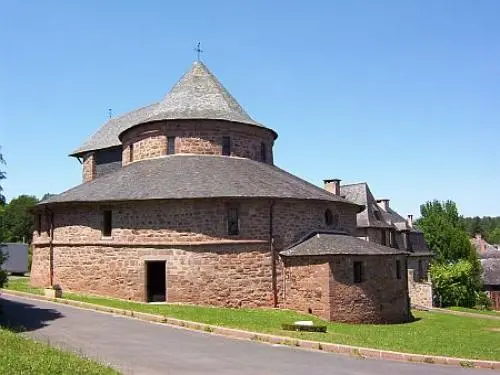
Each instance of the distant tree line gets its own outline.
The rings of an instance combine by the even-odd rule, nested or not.
[[[481,234],[486,241],[491,244],[500,244],[500,216],[494,217],[484,216],[486,217],[462,217],[464,227],[469,236],[471,237],[478,233]]]

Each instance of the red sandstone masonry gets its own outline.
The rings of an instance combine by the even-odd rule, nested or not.
[[[222,155],[222,136],[229,136],[231,140],[231,156],[236,156],[261,161],[261,142],[266,143],[266,163],[273,164],[273,150],[274,136],[270,130],[253,126],[242,124],[235,125],[230,122],[219,120],[170,120],[140,125],[125,132],[122,137],[123,149],[122,164],[126,165],[130,162],[129,145],[133,144],[133,161],[148,159],[166,155],[167,149],[166,144],[168,135],[176,137],[175,152],[187,154]]]
[[[92,180],[95,178],[96,174],[96,165],[95,160],[94,153],[88,153],[84,155],[83,159],[82,178],[83,182],[87,182]]]
[[[72,290],[141,301],[145,300],[145,261],[154,259],[167,261],[167,295],[168,301],[234,306],[273,306],[271,256],[269,242],[270,207],[271,201],[255,199],[237,200],[201,199],[146,202],[130,202],[111,205],[60,205],[53,208],[55,213],[54,248],[54,282]],[[329,229],[324,222],[324,212],[327,207],[340,214],[340,227],[353,231],[355,224],[355,211],[347,204],[330,202],[277,200],[274,205],[273,225],[274,247],[276,253],[312,230]],[[43,230],[40,235],[35,231],[33,239],[33,261],[31,277],[32,285],[47,286],[49,282],[49,266],[48,237]],[[227,202],[240,204],[240,234],[236,236],[227,236]],[[113,225],[112,236],[103,238],[101,232],[103,209],[113,209]],[[276,282],[278,303],[283,304],[283,265],[277,257]]]

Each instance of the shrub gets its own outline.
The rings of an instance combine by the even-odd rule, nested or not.
[[[2,288],[5,284],[7,281],[7,275],[6,271],[5,271],[0,268],[0,288]],[[2,250],[3,245],[0,244],[0,267],[6,259],[7,258],[6,256]]]
[[[467,260],[460,260],[453,263],[432,264],[430,273],[434,289],[438,296],[442,307],[451,306],[474,307],[479,298],[476,265]]]

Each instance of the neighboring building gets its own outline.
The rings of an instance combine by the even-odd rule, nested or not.
[[[470,240],[478,253],[483,270],[482,274],[482,278],[484,289],[491,301],[494,309],[500,310],[500,250],[495,246],[488,243],[482,238],[481,234],[476,234],[474,238]]]
[[[432,289],[431,284],[428,280],[428,270],[433,254],[429,249],[424,239],[423,234],[413,226],[412,216],[410,214],[406,220],[389,206],[389,199],[375,199],[367,183],[361,183],[341,185],[341,180],[337,179],[324,180],[326,190],[336,195],[365,207],[366,208],[357,214],[355,236],[369,242],[377,243],[382,245],[404,250],[408,252],[409,292],[412,305],[424,307],[432,307]]]
[[[82,160],[84,183],[37,205],[37,227],[34,233],[31,283],[39,287],[59,284],[63,289],[104,295],[138,301],[165,301],[239,307],[259,306],[284,307],[312,313],[326,319],[350,322],[404,322],[410,318],[407,284],[406,251],[363,241],[352,236],[356,231],[356,216],[362,206],[317,187],[273,165],[273,148],[277,133],[252,119],[201,62],[195,62],[192,67],[160,102],[109,121],[71,155]]]

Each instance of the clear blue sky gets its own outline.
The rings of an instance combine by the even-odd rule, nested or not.
[[[391,197],[391,205],[402,214],[417,213],[421,203],[433,199],[453,199],[464,215],[500,215],[500,5],[500,1],[371,1],[81,1],[1,1],[0,19],[0,143],[6,161],[7,179],[3,183],[7,199],[23,194],[59,193],[81,182],[81,167],[77,160],[66,156],[106,121],[108,107],[117,115],[161,99],[195,59],[194,45],[201,40],[204,62],[255,119],[280,133],[274,151],[277,165],[320,186],[323,178],[340,178],[346,183],[367,181],[376,197]]]

